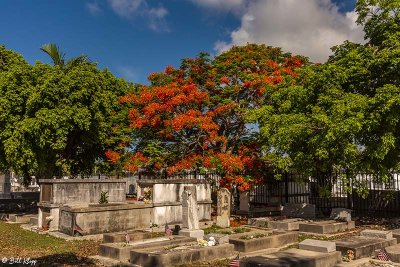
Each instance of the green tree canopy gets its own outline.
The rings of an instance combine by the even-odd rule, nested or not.
[[[283,85],[281,89],[273,93],[262,108],[251,113],[250,119],[259,122],[265,150],[269,152],[266,157],[278,168],[292,167],[301,172],[312,173],[316,172],[329,174],[338,169],[372,171],[380,174],[383,179],[389,171],[398,170],[400,161],[400,101],[400,60],[399,15],[400,1],[361,0],[357,2],[358,22],[364,26],[367,44],[357,44],[346,42],[333,48],[333,53],[326,64],[310,66],[302,71],[297,86]]]
[[[4,167],[11,168],[27,177],[34,175],[39,178],[50,178],[54,176],[83,174],[90,173],[97,159],[103,158],[112,128],[111,118],[119,109],[118,98],[125,93],[131,85],[120,79],[115,78],[108,70],[99,70],[95,64],[89,64],[85,61],[80,64],[69,64],[67,72],[63,67],[58,65],[52,66],[38,62],[33,66],[29,66],[20,56],[2,47],[1,56],[7,58],[6,62],[17,62],[16,66],[9,66],[7,71],[0,71],[0,109],[7,112],[1,112],[0,126],[1,130],[1,148],[6,156],[2,159]]]

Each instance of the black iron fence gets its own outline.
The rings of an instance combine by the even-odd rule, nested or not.
[[[395,173],[390,175],[383,183],[381,177],[374,175],[365,173],[361,173],[351,176],[341,172],[335,173],[328,175],[318,175],[314,177],[291,172],[275,173],[267,172],[264,176],[263,183],[253,187],[250,191],[250,204],[253,206],[266,206],[289,203],[302,203],[315,204],[317,213],[321,215],[329,215],[332,208],[348,208],[353,210],[354,215],[361,216],[378,216],[389,217],[400,216],[400,174]],[[210,171],[206,172],[198,170],[189,170],[170,175],[165,171],[161,171],[156,173],[140,172],[133,175],[138,179],[172,179],[203,180],[211,185],[212,192],[215,192],[219,187],[221,177],[216,171]],[[110,175],[100,175],[101,178],[110,178]],[[238,192],[234,191],[234,197],[238,199]],[[93,175],[92,179],[98,176]]]
[[[352,209],[355,215],[366,216],[382,216],[387,217],[400,216],[400,174],[391,174],[383,183],[381,177],[375,175],[362,173],[350,176],[343,173],[335,173],[328,176],[320,177],[314,177],[296,174],[296,173],[285,172],[283,173],[270,173],[266,174],[263,183],[253,188],[250,192],[250,203],[254,206],[264,206],[289,203],[302,203],[315,204],[317,212],[321,215],[329,215],[332,208],[336,208],[340,207]]]
[[[182,180],[203,180],[211,185],[211,191],[215,191],[219,188],[220,176],[217,172],[213,171],[188,170],[172,174],[167,174],[169,173],[165,171],[155,172],[138,172],[138,179],[162,179],[177,180],[175,179]]]

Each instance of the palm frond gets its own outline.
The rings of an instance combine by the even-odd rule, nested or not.
[[[68,68],[71,67],[73,67],[82,64],[93,64],[93,63],[88,56],[84,55],[80,55],[80,56],[73,58],[69,59],[66,64]]]
[[[51,57],[52,60],[54,65],[59,65],[57,66],[64,67],[65,65],[65,53],[61,52],[58,47],[57,45],[50,43],[46,44],[44,44],[40,49]]]

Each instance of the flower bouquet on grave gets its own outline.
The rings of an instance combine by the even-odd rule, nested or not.
[[[347,250],[346,255],[342,257],[343,262],[344,261],[349,262],[352,260],[354,260],[354,251],[352,250]]]

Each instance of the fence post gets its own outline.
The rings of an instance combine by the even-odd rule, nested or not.
[[[286,170],[284,173],[285,192],[285,204],[288,203],[289,203],[289,190],[288,186],[289,188],[288,183],[288,173]]]
[[[353,208],[353,197],[352,190],[353,192],[352,184],[350,179],[354,178],[349,176],[351,175],[347,169],[345,172],[347,180],[347,182],[346,187],[351,189],[349,190],[351,191],[347,190],[347,208],[352,210]]]

